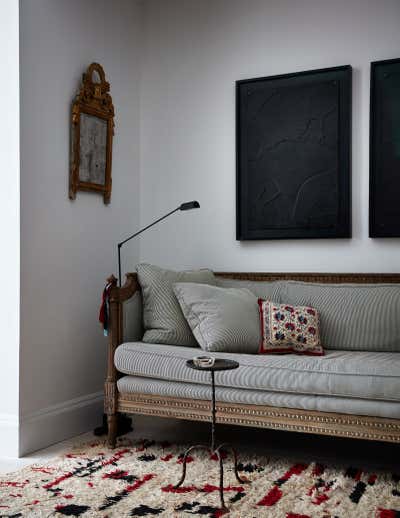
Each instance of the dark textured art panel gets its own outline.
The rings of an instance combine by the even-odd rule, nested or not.
[[[241,81],[237,81],[237,239],[350,237],[350,126],[351,66],[323,70]]]
[[[400,237],[400,101],[400,59],[375,62],[371,64],[371,96],[370,137],[370,237]]]

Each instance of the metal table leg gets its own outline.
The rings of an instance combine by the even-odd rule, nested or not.
[[[186,475],[186,470],[187,458],[189,454],[193,451],[197,449],[204,449],[210,452],[211,451],[209,447],[210,446],[202,445],[194,445],[192,446],[191,446],[185,451],[183,459],[182,468],[183,469],[181,478],[177,484],[173,486],[175,490],[176,489],[182,485],[185,479]]]
[[[234,459],[234,470],[235,476],[238,482],[243,484],[245,483],[249,483],[248,479],[241,478],[238,471],[238,458],[237,453],[234,447],[228,443],[223,443],[216,448],[215,453],[218,453],[221,458],[223,457],[219,453],[221,449],[229,449],[232,451]]]
[[[223,458],[222,450],[223,448],[231,450],[234,458],[234,470],[235,476],[238,482],[243,484],[249,482],[248,480],[241,478],[238,472],[238,457],[235,448],[231,445],[227,443],[223,443],[215,448],[216,409],[215,390],[215,378],[214,371],[211,371],[212,393],[212,406],[211,411],[212,415],[211,428],[211,447],[206,445],[194,445],[189,447],[184,454],[182,468],[182,476],[178,483],[173,487],[176,489],[182,485],[185,479],[187,470],[186,466],[187,462],[187,458],[191,452],[197,449],[202,449],[208,451],[211,455],[216,454],[219,464],[220,477],[219,478],[219,493],[222,510],[228,510],[224,501],[223,487],[224,481]]]

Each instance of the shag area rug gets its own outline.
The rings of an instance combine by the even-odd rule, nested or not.
[[[172,488],[181,477],[183,446],[147,441],[135,441],[121,440],[115,450],[110,450],[101,442],[79,446],[63,457],[45,465],[34,465],[0,478],[0,517],[60,517],[64,516],[95,517],[188,517],[192,515],[215,518],[224,515],[243,518],[273,517],[296,518],[348,518],[400,518],[400,474],[368,473],[354,467],[343,469],[314,463],[306,464],[248,455],[241,458],[241,475],[247,477],[252,483],[239,485],[234,477],[232,461],[228,456],[225,460],[225,477],[224,492],[229,514],[219,509],[218,479],[218,460],[201,451],[188,459],[186,480],[178,490]]]

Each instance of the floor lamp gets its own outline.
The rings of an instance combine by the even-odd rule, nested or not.
[[[183,203],[176,208],[164,215],[145,227],[141,229],[117,244],[118,262],[118,283],[120,288],[122,283],[121,264],[121,249],[124,244],[136,237],[176,212],[180,211],[184,211],[201,208],[198,201],[190,201]],[[123,414],[118,414],[118,428],[117,435],[122,435],[131,431],[132,429],[131,418]],[[106,414],[103,414],[103,422],[101,426],[95,428],[94,433],[96,435],[102,435],[107,434],[108,430]]]

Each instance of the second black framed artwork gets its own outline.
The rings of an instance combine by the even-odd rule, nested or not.
[[[350,153],[351,149],[351,98],[352,70],[350,65],[332,68],[238,81],[236,83],[237,221],[236,236],[238,240],[309,238],[344,238],[351,237]]]
[[[370,237],[400,237],[400,135],[400,59],[391,59],[371,63],[370,128]]]

